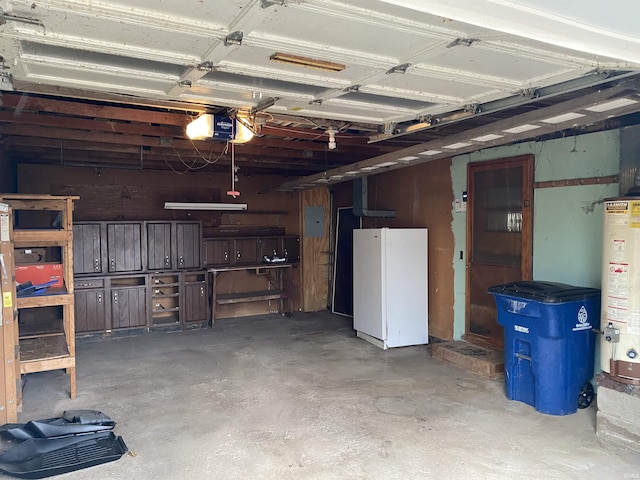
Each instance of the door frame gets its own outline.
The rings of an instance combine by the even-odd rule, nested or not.
[[[521,264],[522,280],[531,280],[533,271],[533,226],[534,162],[535,156],[531,154],[509,157],[488,161],[478,162],[472,162],[467,165],[467,193],[466,245],[465,280],[465,332],[463,338],[471,343],[495,348],[497,346],[487,338],[470,332],[470,311],[471,307],[470,282],[470,270],[472,262],[472,247],[474,218],[473,191],[473,174],[478,171],[493,170],[505,166],[509,167],[522,166],[522,196],[523,204],[521,248]]]

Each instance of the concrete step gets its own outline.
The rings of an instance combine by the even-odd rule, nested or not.
[[[431,346],[432,356],[437,359],[453,364],[482,376],[495,379],[504,377],[504,355],[502,351],[495,350],[475,345],[462,341],[453,341],[451,342],[433,343]]]

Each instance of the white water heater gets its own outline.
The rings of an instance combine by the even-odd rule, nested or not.
[[[640,384],[640,197],[623,197],[614,199],[609,199],[604,202],[604,217],[601,328],[603,332],[601,339],[601,369],[617,380],[625,383]]]

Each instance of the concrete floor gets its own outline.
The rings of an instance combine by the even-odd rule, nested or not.
[[[601,445],[595,434],[595,406],[566,417],[544,416],[525,404],[505,399],[502,381],[488,380],[432,358],[426,345],[384,351],[354,336],[350,318],[321,314],[297,314],[293,320],[277,315],[218,321],[213,329],[117,338],[80,340],[77,347],[78,399],[69,400],[67,377],[60,371],[27,375],[21,422],[61,415],[65,409],[100,409],[118,422],[114,432],[123,436],[132,453],[117,461],[57,477],[61,479],[407,479],[617,479],[640,478],[640,456],[629,451]]]

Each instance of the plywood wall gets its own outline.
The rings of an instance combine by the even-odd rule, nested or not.
[[[230,174],[198,172],[180,175],[170,171],[141,171],[33,165],[19,165],[18,170],[18,188],[21,193],[49,193],[81,196],[74,207],[74,220],[202,220],[204,236],[217,236],[221,230],[234,231],[233,235],[251,234],[266,227],[274,227],[286,234],[300,235],[299,193],[260,193],[269,187],[282,183],[282,177],[261,175],[247,177],[240,175],[236,188],[242,194],[235,200],[225,194],[230,187]],[[247,203],[249,211],[240,213],[224,212],[164,210],[164,201],[201,202],[215,201]],[[221,307],[219,314],[226,317],[236,317],[261,314],[277,311],[277,302],[256,302]],[[298,310],[302,308],[301,294],[302,268],[293,268],[292,286],[294,293],[294,309]],[[231,278],[223,280],[234,285],[245,282],[246,279]]]
[[[302,277],[302,290],[301,294],[303,311],[318,311],[327,309],[328,303],[328,287],[330,267],[330,236],[331,214],[329,190],[324,186],[300,192],[301,255]],[[323,228],[325,234],[321,237],[309,237],[304,230],[305,220],[305,207],[320,207],[324,209]]]
[[[407,228],[427,228],[429,232],[429,334],[438,338],[448,340],[453,338],[454,271],[453,266],[454,240],[451,228],[453,195],[451,186],[450,159],[444,159],[372,176],[368,180],[368,208],[374,210],[395,210],[396,214],[395,218],[363,218],[363,228],[380,228],[384,227]],[[334,187],[334,207],[350,206],[352,202],[352,184],[350,182]]]
[[[230,187],[230,174],[200,172],[181,175],[170,171],[99,169],[92,168],[25,165],[18,166],[18,188],[21,193],[49,193],[81,196],[74,206],[74,220],[143,220],[147,219],[168,220],[202,220],[205,230],[223,225],[248,226],[281,226],[289,234],[299,234],[298,223],[298,194],[284,193],[260,194],[264,189],[282,182],[282,178],[277,176],[240,176],[236,186],[242,195],[235,200],[225,194]],[[248,212],[239,213],[199,212],[164,210],[164,201],[193,202],[235,202],[248,204]]]
[[[7,156],[4,151],[0,148],[0,192],[15,192],[14,177],[14,173],[13,168]]]

